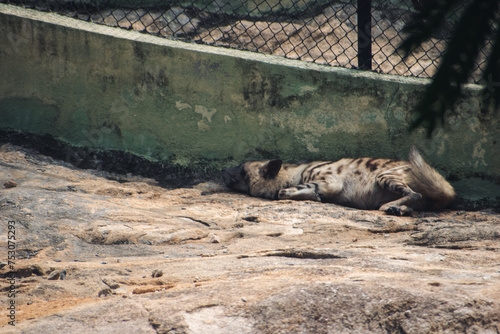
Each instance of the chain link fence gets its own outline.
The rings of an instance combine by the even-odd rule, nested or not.
[[[429,0],[210,0],[4,0],[0,2],[19,5],[44,11],[50,11],[99,24],[135,30],[150,34],[211,45],[253,51],[334,66],[368,69],[382,73],[419,77],[432,77],[436,71],[454,25],[467,4],[467,0],[458,0],[463,4],[443,23],[443,28],[405,59],[395,51],[405,37],[402,30],[413,14]],[[489,40],[481,53],[471,81],[479,82],[491,44]]]

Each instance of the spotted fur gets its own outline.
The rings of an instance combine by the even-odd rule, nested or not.
[[[408,162],[395,160],[367,158],[351,159],[342,159],[334,162],[318,161],[302,164],[283,164],[281,160],[259,161],[246,162],[237,167],[228,168],[223,170],[223,177],[228,188],[254,196],[272,199],[310,200],[328,202],[361,209],[378,209],[394,215],[408,215],[415,209],[419,210],[427,208],[438,209],[442,208],[455,198],[455,192],[451,185],[434,169],[426,163],[414,147],[410,153]]]

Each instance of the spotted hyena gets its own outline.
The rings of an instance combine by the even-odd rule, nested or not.
[[[301,164],[284,164],[281,160],[259,161],[246,162],[237,167],[223,169],[223,178],[227,186],[231,189],[249,194],[253,196],[271,199],[308,200],[328,202],[361,209],[377,209],[393,215],[409,215],[414,209],[419,210],[428,208],[437,209],[442,208],[455,197],[455,192],[452,186],[434,169],[426,163],[416,149],[412,147],[408,162],[385,159],[364,158],[352,159],[343,159],[333,162],[317,161]]]

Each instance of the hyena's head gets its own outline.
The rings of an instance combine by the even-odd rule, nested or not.
[[[252,196],[268,198],[272,199],[277,198],[277,194],[281,187],[280,183],[277,177],[282,165],[282,161],[278,159],[277,160],[263,161],[256,161],[246,162],[236,167],[227,168],[222,170],[223,179],[227,187],[234,190],[250,194]]]

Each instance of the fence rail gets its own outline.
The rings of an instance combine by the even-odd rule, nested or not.
[[[460,0],[462,4],[443,24],[443,28],[405,59],[396,50],[405,37],[402,30],[411,17],[427,0],[216,0],[6,0],[0,0],[0,2],[46,11],[50,11],[99,24],[137,30],[149,34],[218,46],[254,51],[335,66],[364,69],[384,73],[418,77],[432,77],[436,71],[454,25],[469,0]],[[489,40],[484,47],[471,78],[471,82],[479,82],[491,44]]]

